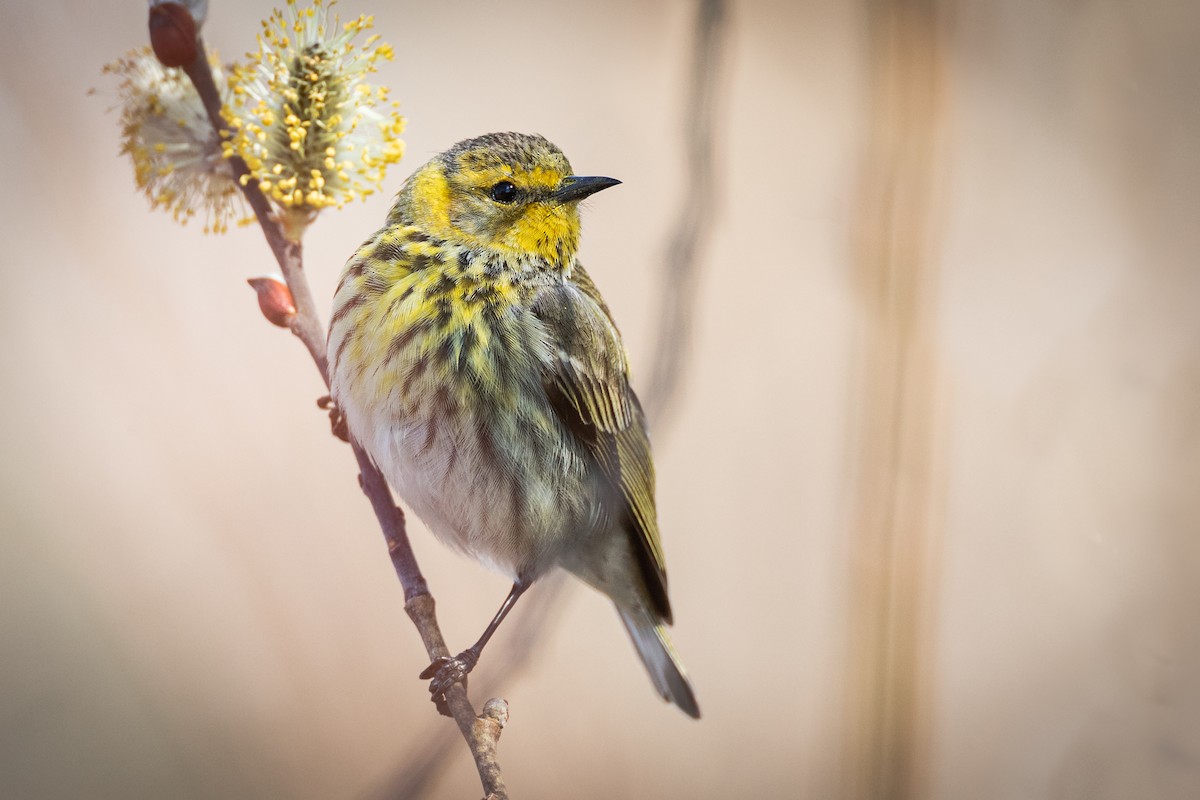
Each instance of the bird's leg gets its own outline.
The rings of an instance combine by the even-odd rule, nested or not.
[[[502,605],[477,642],[455,657],[442,656],[434,660],[420,675],[420,679],[431,679],[430,691],[433,700],[443,714],[449,716],[448,708],[445,700],[445,693],[454,683],[462,682],[466,686],[466,678],[478,662],[482,650],[523,592],[528,588],[529,583],[519,580],[514,583],[512,588]]]

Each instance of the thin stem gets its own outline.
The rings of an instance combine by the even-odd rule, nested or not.
[[[521,614],[507,631],[501,651],[490,653],[490,672],[484,675],[472,675],[472,681],[482,681],[475,686],[483,686],[486,695],[489,686],[509,685],[512,679],[527,667],[540,637],[553,628],[565,605],[562,600],[567,588],[567,573],[556,571],[538,581]],[[377,800],[428,796],[433,785],[445,767],[453,751],[455,738],[444,729],[436,735],[425,738],[422,752],[410,755],[392,777],[371,796]]]
[[[463,736],[469,745],[485,791],[485,798],[495,797],[499,800],[507,800],[507,792],[496,756],[495,740],[488,741],[478,728],[476,715],[464,687],[460,684],[454,684],[445,693],[446,702]],[[431,594],[425,593],[406,602],[405,609],[420,633],[430,658],[435,659],[452,655],[443,640],[435,615],[435,602]],[[489,728],[486,732],[498,736],[500,732]]]
[[[683,133],[686,172],[683,198],[673,232],[668,242],[661,294],[662,302],[656,314],[658,321],[657,345],[643,398],[643,406],[652,424],[666,416],[678,396],[694,325],[700,254],[711,227],[716,178],[714,174],[717,109],[717,79],[721,72],[720,54],[726,37],[728,11],[725,0],[698,0]]]
[[[434,612],[435,604],[408,540],[403,512],[394,502],[385,479],[366,453],[350,437],[360,472],[361,486],[371,503],[385,537],[393,564],[405,594],[405,609],[418,631],[431,660],[449,654]],[[291,292],[297,312],[290,325],[291,330],[306,346],[327,388],[330,384],[324,330],[303,271],[301,244],[288,238],[243,160],[234,156],[230,161],[237,183],[254,213]],[[474,757],[486,797],[507,800],[507,792],[496,757],[496,744],[508,712],[504,701],[489,701],[482,716],[477,716],[463,686],[456,684],[446,693],[447,704]],[[203,42],[197,37],[198,57],[183,68],[195,86],[212,125],[219,135],[228,130],[220,112],[221,99],[206,57]]]
[[[406,532],[403,512],[393,502],[387,485],[380,472],[363,449],[353,439],[351,444],[360,468],[364,493],[368,496],[382,527],[395,570],[405,592],[406,604],[419,596],[429,594],[426,582],[419,569]],[[431,651],[430,658],[437,657]]]
[[[302,248],[300,243],[288,239],[273,212],[269,202],[252,179],[248,168],[241,158],[236,156],[229,159],[238,186],[253,211],[291,292],[297,312],[290,326],[294,334],[302,340],[314,361],[327,388],[330,382],[325,344],[324,326],[321,322],[308,284],[303,275]],[[221,114],[221,99],[206,57],[203,39],[197,38],[198,57],[182,68],[195,86],[211,123],[220,136],[230,131]]]

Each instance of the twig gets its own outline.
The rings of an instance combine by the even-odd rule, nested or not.
[[[235,179],[252,210],[277,261],[291,293],[297,312],[290,326],[292,331],[304,343],[315,363],[328,389],[329,379],[324,328],[316,311],[311,291],[303,274],[302,249],[300,243],[289,240],[271,210],[269,202],[252,179],[244,161],[236,156],[229,159]],[[205,52],[203,40],[197,36],[197,56],[191,63],[182,67],[196,88],[210,121],[219,136],[229,130],[220,113],[222,103]]]
[[[500,735],[508,720],[509,710],[507,702],[502,699],[492,698],[485,703],[482,712],[473,722],[472,735],[481,743],[480,752],[483,760],[476,759],[482,777],[487,772],[484,782],[486,787],[489,778],[500,789],[488,793],[487,798],[497,798],[505,792],[503,781],[496,759],[496,748]]]
[[[496,740],[499,736],[499,729],[481,729],[477,724],[477,717],[462,684],[454,684],[446,693],[446,702],[464,738],[468,742],[487,797],[495,796],[501,800],[507,800],[507,792],[496,757]],[[405,609],[419,632],[431,659],[451,655],[443,639],[435,617],[435,602],[432,596],[426,592],[406,601]],[[504,703],[493,698],[484,706],[497,702]],[[505,721],[508,715],[505,703]]]
[[[352,446],[360,471],[361,486],[371,503],[384,534],[396,573],[404,588],[405,609],[418,631],[431,659],[450,655],[435,616],[435,604],[408,540],[403,512],[395,505],[385,479],[366,453],[352,440]],[[299,243],[288,239],[256,182],[249,179],[250,173],[242,158],[229,158],[236,181],[257,219],[292,294],[297,313],[290,323],[291,330],[306,346],[327,388],[330,384],[324,330],[303,272],[302,251]],[[464,687],[456,684],[446,694],[447,703],[474,758],[486,797],[507,800],[507,793],[496,757],[496,743],[509,711],[504,700],[489,700],[481,717],[476,715]],[[197,56],[182,68],[195,86],[215,130],[220,135],[228,129],[220,114],[221,102],[201,38],[197,36]]]
[[[715,120],[717,116],[716,79],[720,72],[720,53],[728,11],[724,0],[699,0],[685,116],[684,135],[686,162],[684,195],[679,216],[668,244],[660,294],[662,301],[659,314],[658,343],[642,403],[652,423],[659,421],[676,398],[692,332],[697,284],[697,254],[713,217]]]
[[[552,624],[551,618],[564,607],[560,600],[568,585],[566,574],[558,571],[537,582],[511,628],[505,632],[501,651],[491,654],[488,674],[484,676],[472,675],[472,680],[486,692],[490,686],[507,685],[528,665],[538,639]],[[409,754],[404,763],[382,786],[371,791],[367,797],[377,800],[399,800],[429,796],[431,787],[446,765],[454,744],[454,738],[441,731],[435,736],[427,738],[421,752]]]

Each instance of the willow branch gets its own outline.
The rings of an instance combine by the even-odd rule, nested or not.
[[[311,291],[303,274],[302,250],[300,242],[289,240],[271,210],[270,203],[250,176],[249,169],[241,158],[236,156],[229,159],[235,180],[254,214],[275,257],[290,291],[297,311],[290,326],[292,331],[304,343],[315,363],[325,384],[329,387],[329,379],[324,330],[315,306]],[[229,130],[220,113],[222,102],[205,54],[204,42],[198,38],[198,56],[183,68],[197,90],[210,121],[218,135],[226,134]]]
[[[568,585],[566,573],[557,571],[538,581],[529,593],[528,601],[523,597],[521,611],[512,622],[498,651],[489,653],[489,670],[486,675],[472,675],[471,680],[487,694],[490,686],[509,685],[530,663],[541,635],[552,628],[564,606],[561,599]],[[392,800],[399,798],[422,798],[430,795],[434,784],[445,768],[454,750],[454,736],[445,734],[445,729],[434,736],[425,737],[419,752],[408,753],[405,760],[381,787],[371,793],[368,797]]]
[[[451,655],[442,636],[435,614],[435,604],[409,543],[403,512],[394,502],[385,479],[366,453],[351,437],[351,444],[359,467],[361,487],[369,499],[383,532],[394,567],[405,593],[405,609],[420,635],[430,659]],[[254,213],[292,294],[296,312],[288,325],[308,350],[327,388],[330,384],[324,330],[303,271],[301,243],[289,239],[242,159],[234,157],[229,159],[237,184]],[[496,757],[496,743],[509,711],[503,700],[492,700],[486,703],[483,716],[476,715],[464,687],[457,684],[446,692],[447,705],[472,753],[486,796],[506,800],[507,793]],[[182,68],[196,88],[212,125],[220,136],[229,131],[220,113],[221,101],[201,40],[197,37],[197,56]]]
[[[693,329],[698,277],[698,254],[711,227],[715,189],[714,159],[717,81],[728,13],[725,0],[698,0],[683,133],[686,162],[684,194],[679,214],[668,242],[660,292],[662,299],[658,319],[658,341],[643,401],[647,416],[656,423],[676,399]]]

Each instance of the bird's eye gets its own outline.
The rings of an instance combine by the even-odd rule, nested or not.
[[[517,188],[509,181],[502,181],[492,186],[489,192],[490,196],[494,201],[507,204],[512,202],[516,199],[518,192]]]

